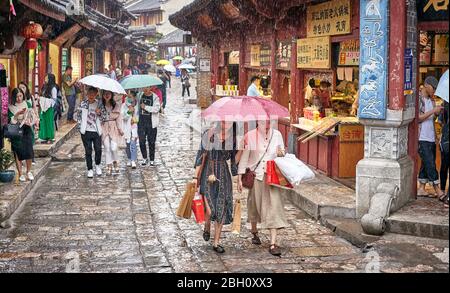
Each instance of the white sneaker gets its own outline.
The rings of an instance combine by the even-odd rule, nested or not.
[[[126,166],[129,167],[133,166],[132,165],[132,162],[130,161],[128,161]]]
[[[134,161],[132,161],[131,164],[132,169],[136,169],[137,167],[136,162]]]
[[[27,180],[25,175],[21,175],[19,178],[19,181],[22,182],[26,182]]]
[[[141,165],[144,166],[148,165],[147,164],[147,160],[145,159],[141,161]]]
[[[102,176],[102,170],[100,165],[96,165],[95,169],[96,171],[96,175],[98,176]]]
[[[93,178],[94,177],[94,173],[93,170],[88,170],[87,175],[88,178]]]
[[[150,161],[150,166],[154,167],[155,166],[155,162],[154,161]]]
[[[32,173],[30,172],[29,171],[27,175],[29,180],[32,181],[34,180],[34,177]]]

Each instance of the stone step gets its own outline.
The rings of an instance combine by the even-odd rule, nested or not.
[[[338,236],[348,241],[357,247],[362,248],[366,248],[372,243],[380,239],[380,237],[376,236],[368,235],[363,232],[362,227],[360,223],[357,219],[348,219],[326,218],[321,218],[320,221],[322,225],[328,228],[334,232]]]
[[[356,219],[356,198],[355,191],[317,172],[315,179],[301,184],[294,189],[281,188],[284,197],[298,207],[317,220],[323,217],[328,218]]]
[[[37,183],[39,179],[43,176],[50,165],[51,161],[51,158],[36,158],[36,165],[33,166],[32,170],[35,180],[33,181],[29,181],[16,185],[15,182],[5,184],[0,182],[0,227],[4,228],[8,228],[7,221],[11,216],[18,208],[28,194]],[[12,170],[15,167],[11,167]],[[16,173],[17,176],[17,170]]]
[[[401,209],[390,216],[387,220],[387,230],[392,233],[411,235],[420,237],[424,237],[449,240],[449,210],[444,207],[443,204],[436,199],[426,198],[420,198],[417,200],[409,203]]]
[[[55,142],[51,144],[47,144],[35,143],[34,149],[35,157],[49,157],[55,153],[65,142],[77,132],[77,124],[67,124],[67,123],[60,126],[59,130],[55,134]]]

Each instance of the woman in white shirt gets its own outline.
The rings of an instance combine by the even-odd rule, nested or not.
[[[255,172],[256,177],[253,188],[250,190],[248,198],[248,220],[252,226],[252,232],[253,236],[252,243],[256,245],[261,245],[261,241],[258,236],[257,223],[261,223],[261,228],[270,230],[271,240],[271,245],[269,251],[272,255],[281,256],[281,249],[276,243],[277,231],[288,226],[284,210],[284,204],[278,189],[271,186],[266,183],[266,168],[267,162],[273,160],[279,156],[284,156],[285,150],[283,138],[281,134],[278,130],[272,128],[269,122],[260,122],[257,128],[248,132],[244,139],[244,145],[242,153],[239,160],[238,175],[238,190],[242,192],[242,175],[245,174],[247,168]]]

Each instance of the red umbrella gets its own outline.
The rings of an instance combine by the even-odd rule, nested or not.
[[[225,97],[218,100],[205,110],[202,113],[202,117],[208,121],[231,121],[236,122],[240,121],[244,122],[251,121],[260,121],[275,120],[284,117],[288,117],[289,113],[288,109],[273,101],[263,98],[242,96],[244,97]]]

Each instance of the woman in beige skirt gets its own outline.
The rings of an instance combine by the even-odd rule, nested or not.
[[[270,236],[271,243],[269,251],[272,255],[281,256],[281,249],[276,243],[277,231],[288,226],[284,210],[284,204],[278,188],[266,184],[266,170],[267,162],[273,160],[279,156],[284,156],[285,150],[283,138],[279,131],[270,127],[270,122],[265,123],[260,123],[256,129],[248,132],[244,140],[245,145],[241,154],[239,154],[238,181],[238,190],[242,193],[242,175],[245,174],[247,168],[255,172],[256,176],[253,188],[250,190],[248,198],[248,221],[251,223],[253,236],[252,243],[256,245],[261,245],[261,241],[258,236],[257,223],[261,223],[261,228],[270,230]]]

